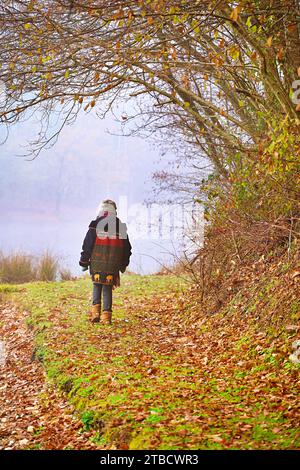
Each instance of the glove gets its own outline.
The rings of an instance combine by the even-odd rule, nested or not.
[[[126,269],[126,267],[122,267],[121,269],[120,267],[120,271],[123,273],[125,273]]]
[[[82,266],[81,269],[83,272],[88,270],[88,267],[84,266]]]

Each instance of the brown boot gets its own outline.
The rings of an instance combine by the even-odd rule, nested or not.
[[[101,315],[101,322],[104,324],[111,324],[112,312],[110,311],[103,311]]]
[[[100,304],[95,304],[97,305],[92,305],[92,307],[90,313],[90,319],[92,323],[98,323],[100,320],[100,311],[101,307]]]

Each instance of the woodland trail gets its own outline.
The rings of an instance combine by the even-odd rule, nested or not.
[[[31,283],[17,288],[13,295],[13,303],[7,302],[1,308],[0,338],[5,344],[5,364],[0,367],[0,398],[2,405],[0,415],[0,447],[6,449],[236,449],[294,449],[300,447],[299,437],[298,370],[288,361],[290,344],[296,337],[298,329],[292,331],[269,329],[258,323],[256,311],[248,301],[249,314],[241,314],[242,306],[240,298],[233,303],[232,309],[212,315],[200,310],[190,291],[174,276],[123,276],[121,286],[114,294],[113,325],[90,324],[87,314],[90,302],[91,286],[89,278],[61,283]],[[256,293],[252,298],[265,298]]]

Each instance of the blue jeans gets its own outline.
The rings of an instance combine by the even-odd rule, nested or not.
[[[93,284],[93,305],[100,304],[101,304],[101,296],[103,290],[103,310],[106,311],[112,311],[112,286],[105,285],[94,283]]]

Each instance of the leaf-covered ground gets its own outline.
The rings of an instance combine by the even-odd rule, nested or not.
[[[24,313],[9,303],[2,303],[0,310],[0,336],[2,347],[0,361],[0,449],[61,449],[69,447],[83,449],[94,448],[89,439],[91,432],[77,432],[82,426],[80,419],[74,415],[74,409],[46,379],[44,370],[41,364],[34,360],[33,354],[34,350],[34,340],[33,335],[26,327]]]
[[[91,295],[91,284],[89,279],[58,283],[36,283],[24,285],[21,291],[13,294],[14,300],[26,313],[26,321],[35,339],[34,360],[42,363],[49,381],[55,385],[62,395],[59,400],[67,399],[78,419],[72,421],[73,440],[70,436],[60,448],[80,448],[139,449],[299,449],[298,367],[290,362],[291,345],[297,336],[297,327],[263,328],[256,320],[260,292],[257,298],[250,299],[246,314],[239,309],[238,298],[224,311],[214,315],[200,311],[188,286],[183,279],[171,275],[161,276],[145,276],[127,275],[122,277],[122,286],[115,291],[114,300],[113,326],[90,325],[87,316]],[[295,323],[299,313],[299,303],[295,302],[290,320]],[[48,444],[37,436],[35,447],[45,448]],[[52,405],[59,418],[61,410],[56,406],[56,397]],[[44,398],[47,391],[37,388]]]

